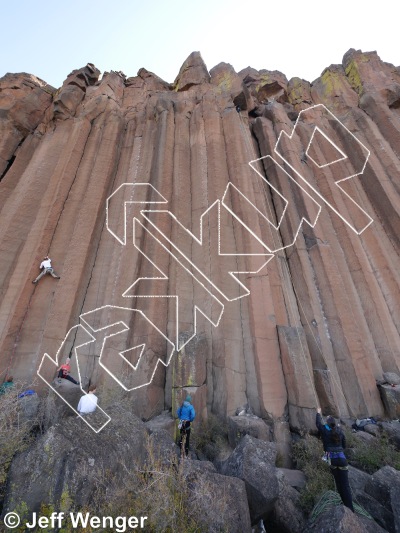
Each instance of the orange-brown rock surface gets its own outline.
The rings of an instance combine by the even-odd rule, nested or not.
[[[71,349],[91,340],[86,330],[74,328],[60,351],[59,361],[72,352],[72,374],[79,372],[104,387],[118,386],[111,373],[128,389],[134,411],[145,418],[177,404],[190,392],[199,415],[205,417],[210,410],[232,416],[240,406],[249,405],[255,414],[276,423],[276,438],[284,442],[288,420],[292,427],[312,426],[316,404],[341,416],[383,416],[383,407],[376,384],[384,372],[400,372],[400,161],[400,71],[371,53],[349,50],[340,65],[331,65],[312,83],[274,71],[246,69],[238,73],[224,62],[208,71],[197,51],[189,56],[172,85],[143,68],[131,78],[116,72],[101,74],[92,64],[71,73],[58,91],[29,74],[8,74],[0,80],[0,290],[0,371],[28,381],[33,379],[46,351],[53,359],[70,329],[79,324],[97,328],[96,340],[79,349],[79,359]],[[60,280],[47,276],[32,285],[42,258],[48,253]],[[57,365],[44,365],[42,374],[51,382]],[[228,273],[248,272],[239,276],[242,286]],[[362,164],[367,150],[371,152],[364,170]],[[122,320],[127,326],[125,333],[119,333]],[[277,223],[282,216],[279,232],[270,222]],[[133,188],[125,183],[152,185]],[[275,253],[271,260],[264,243]],[[183,347],[177,355],[170,345]],[[270,180],[272,190],[259,175]],[[260,158],[253,168],[247,163]]]

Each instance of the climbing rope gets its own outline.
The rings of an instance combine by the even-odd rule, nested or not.
[[[340,505],[343,503],[339,494],[331,490],[329,490],[323,494],[317,503],[314,507],[310,515],[310,521],[313,522],[323,513],[328,509]],[[354,511],[358,514],[367,518],[373,520],[372,516],[359,504],[353,502]]]

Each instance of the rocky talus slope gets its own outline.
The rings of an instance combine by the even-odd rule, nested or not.
[[[6,74],[0,81],[0,371],[28,381],[34,377],[45,352],[54,358],[70,329],[79,324],[86,326],[73,329],[59,353],[59,359],[72,352],[72,374],[79,372],[104,387],[114,384],[112,373],[130,392],[135,414],[147,418],[173,406],[188,391],[201,418],[210,411],[231,416],[243,405],[271,423],[275,440],[286,442],[289,428],[312,427],[316,403],[339,416],[383,416],[384,409],[376,383],[385,372],[400,372],[400,171],[400,70],[372,53],[351,50],[345,54],[342,65],[331,65],[312,83],[274,71],[246,69],[238,73],[224,62],[209,71],[197,51],[187,57],[173,85],[142,68],[134,78],[117,71],[103,74],[92,64],[71,73],[58,90],[30,74]],[[60,281],[47,276],[34,285],[41,259],[49,253]],[[56,366],[47,360],[41,372],[51,382]],[[126,331],[108,338],[101,353],[104,338],[121,330],[117,323],[126,323]],[[95,340],[74,353],[71,349],[88,342],[96,329]],[[240,285],[229,273],[239,272]]]

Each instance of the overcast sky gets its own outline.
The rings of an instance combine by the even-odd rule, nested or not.
[[[91,62],[102,72],[111,70],[122,71],[129,76],[134,76],[140,68],[144,67],[169,82],[173,82],[182,63],[192,51],[200,51],[208,69],[223,61],[231,64],[238,71],[250,65],[256,69],[281,70],[289,78],[296,76],[312,81],[319,76],[323,69],[333,63],[340,63],[345,52],[350,48],[366,51],[376,50],[382,59],[398,66],[400,62],[400,47],[398,43],[400,12],[400,2],[388,0],[378,2],[343,0],[332,2],[266,1],[184,0],[71,0],[62,2],[42,0],[0,0],[0,77],[7,72],[26,72],[34,74],[58,88],[70,72]]]

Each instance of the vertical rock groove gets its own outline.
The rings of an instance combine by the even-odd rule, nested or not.
[[[257,415],[297,427],[311,426],[316,402],[343,416],[382,415],[383,409],[376,384],[384,372],[400,371],[400,161],[400,72],[373,53],[349,50],[340,65],[331,65],[311,84],[297,77],[288,81],[282,73],[248,68],[238,73],[224,62],[208,71],[199,53],[190,54],[172,85],[143,68],[131,79],[112,71],[99,79],[100,72],[91,64],[71,73],[58,91],[29,74],[8,74],[0,80],[0,371],[28,381],[33,378],[45,351],[54,356],[69,329],[79,323],[80,315],[108,305],[142,312],[165,337],[182,347],[167,368],[159,364],[150,384],[130,393],[132,409],[144,418],[176,405],[183,393],[190,392],[202,418],[212,411],[228,416],[247,404]],[[166,358],[168,345],[136,311],[129,317],[129,333],[103,359],[121,376],[138,360],[133,350],[124,359],[118,354],[145,342],[149,362],[137,374],[148,372],[153,360]],[[118,386],[98,365],[101,338],[81,350],[84,372],[101,384]],[[36,287],[32,283],[43,255],[50,254],[61,281],[45,276]],[[365,154],[364,145],[371,153],[363,173],[346,180]],[[138,190],[125,184],[149,184],[141,204],[134,204]],[[106,200],[120,188],[119,204],[106,214]],[[261,269],[260,257],[268,252],[260,241],[274,249],[276,255]],[[301,113],[321,103],[334,115]],[[127,239],[123,246],[107,229],[107,223]],[[350,226],[361,226],[370,215],[374,222],[358,234]],[[334,164],[338,147],[351,156]],[[153,206],[159,192],[168,203]],[[331,142],[315,130],[331,132]],[[211,323],[224,307],[217,327]],[[243,286],[231,280],[235,270]],[[212,248],[219,242],[221,255]]]

